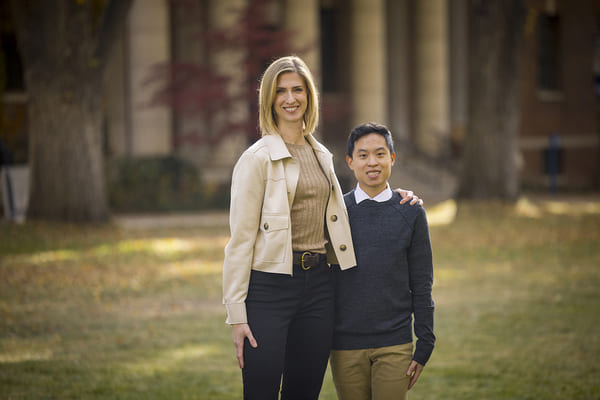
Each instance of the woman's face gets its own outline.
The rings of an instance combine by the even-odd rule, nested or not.
[[[286,72],[279,75],[276,84],[275,97],[273,105],[273,109],[277,119],[277,123],[279,126],[284,123],[293,123],[302,122],[307,108],[307,90],[303,79],[297,72]]]

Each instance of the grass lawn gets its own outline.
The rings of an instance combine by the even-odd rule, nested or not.
[[[131,230],[110,226],[95,227],[31,222],[24,225],[0,224],[0,399],[241,399],[241,376],[220,302],[223,248],[228,239],[228,227]],[[451,202],[428,211],[434,254],[437,346],[417,386],[410,393],[410,399],[581,399],[600,400],[600,201],[594,201],[521,201],[515,206],[469,203],[460,206],[455,219]],[[337,399],[329,372],[320,399]]]

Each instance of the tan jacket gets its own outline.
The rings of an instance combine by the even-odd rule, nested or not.
[[[245,301],[247,294],[251,269],[267,272],[292,275],[292,243],[290,211],[294,198],[299,176],[299,164],[290,154],[280,135],[266,135],[250,147],[242,154],[233,171],[231,191],[230,220],[231,238],[225,249],[225,256],[223,270],[223,301],[227,310],[227,324],[247,323]],[[306,138],[315,151],[317,158],[331,185],[331,190],[325,217],[328,235],[327,255],[329,264],[339,264],[342,269],[353,267],[356,263],[348,218],[340,186],[334,171],[331,153],[310,135]]]

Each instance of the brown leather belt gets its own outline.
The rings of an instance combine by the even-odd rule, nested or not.
[[[326,254],[315,253],[307,251],[303,252],[293,252],[293,264],[301,266],[304,270],[308,270],[312,267],[318,266],[322,261],[326,261]]]

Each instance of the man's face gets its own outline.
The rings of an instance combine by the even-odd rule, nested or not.
[[[361,189],[371,197],[374,197],[380,193],[386,188],[387,184],[395,158],[395,153],[391,153],[383,136],[376,133],[370,133],[360,138],[355,142],[352,157],[347,156],[346,160],[350,169],[353,171],[356,178]]]

